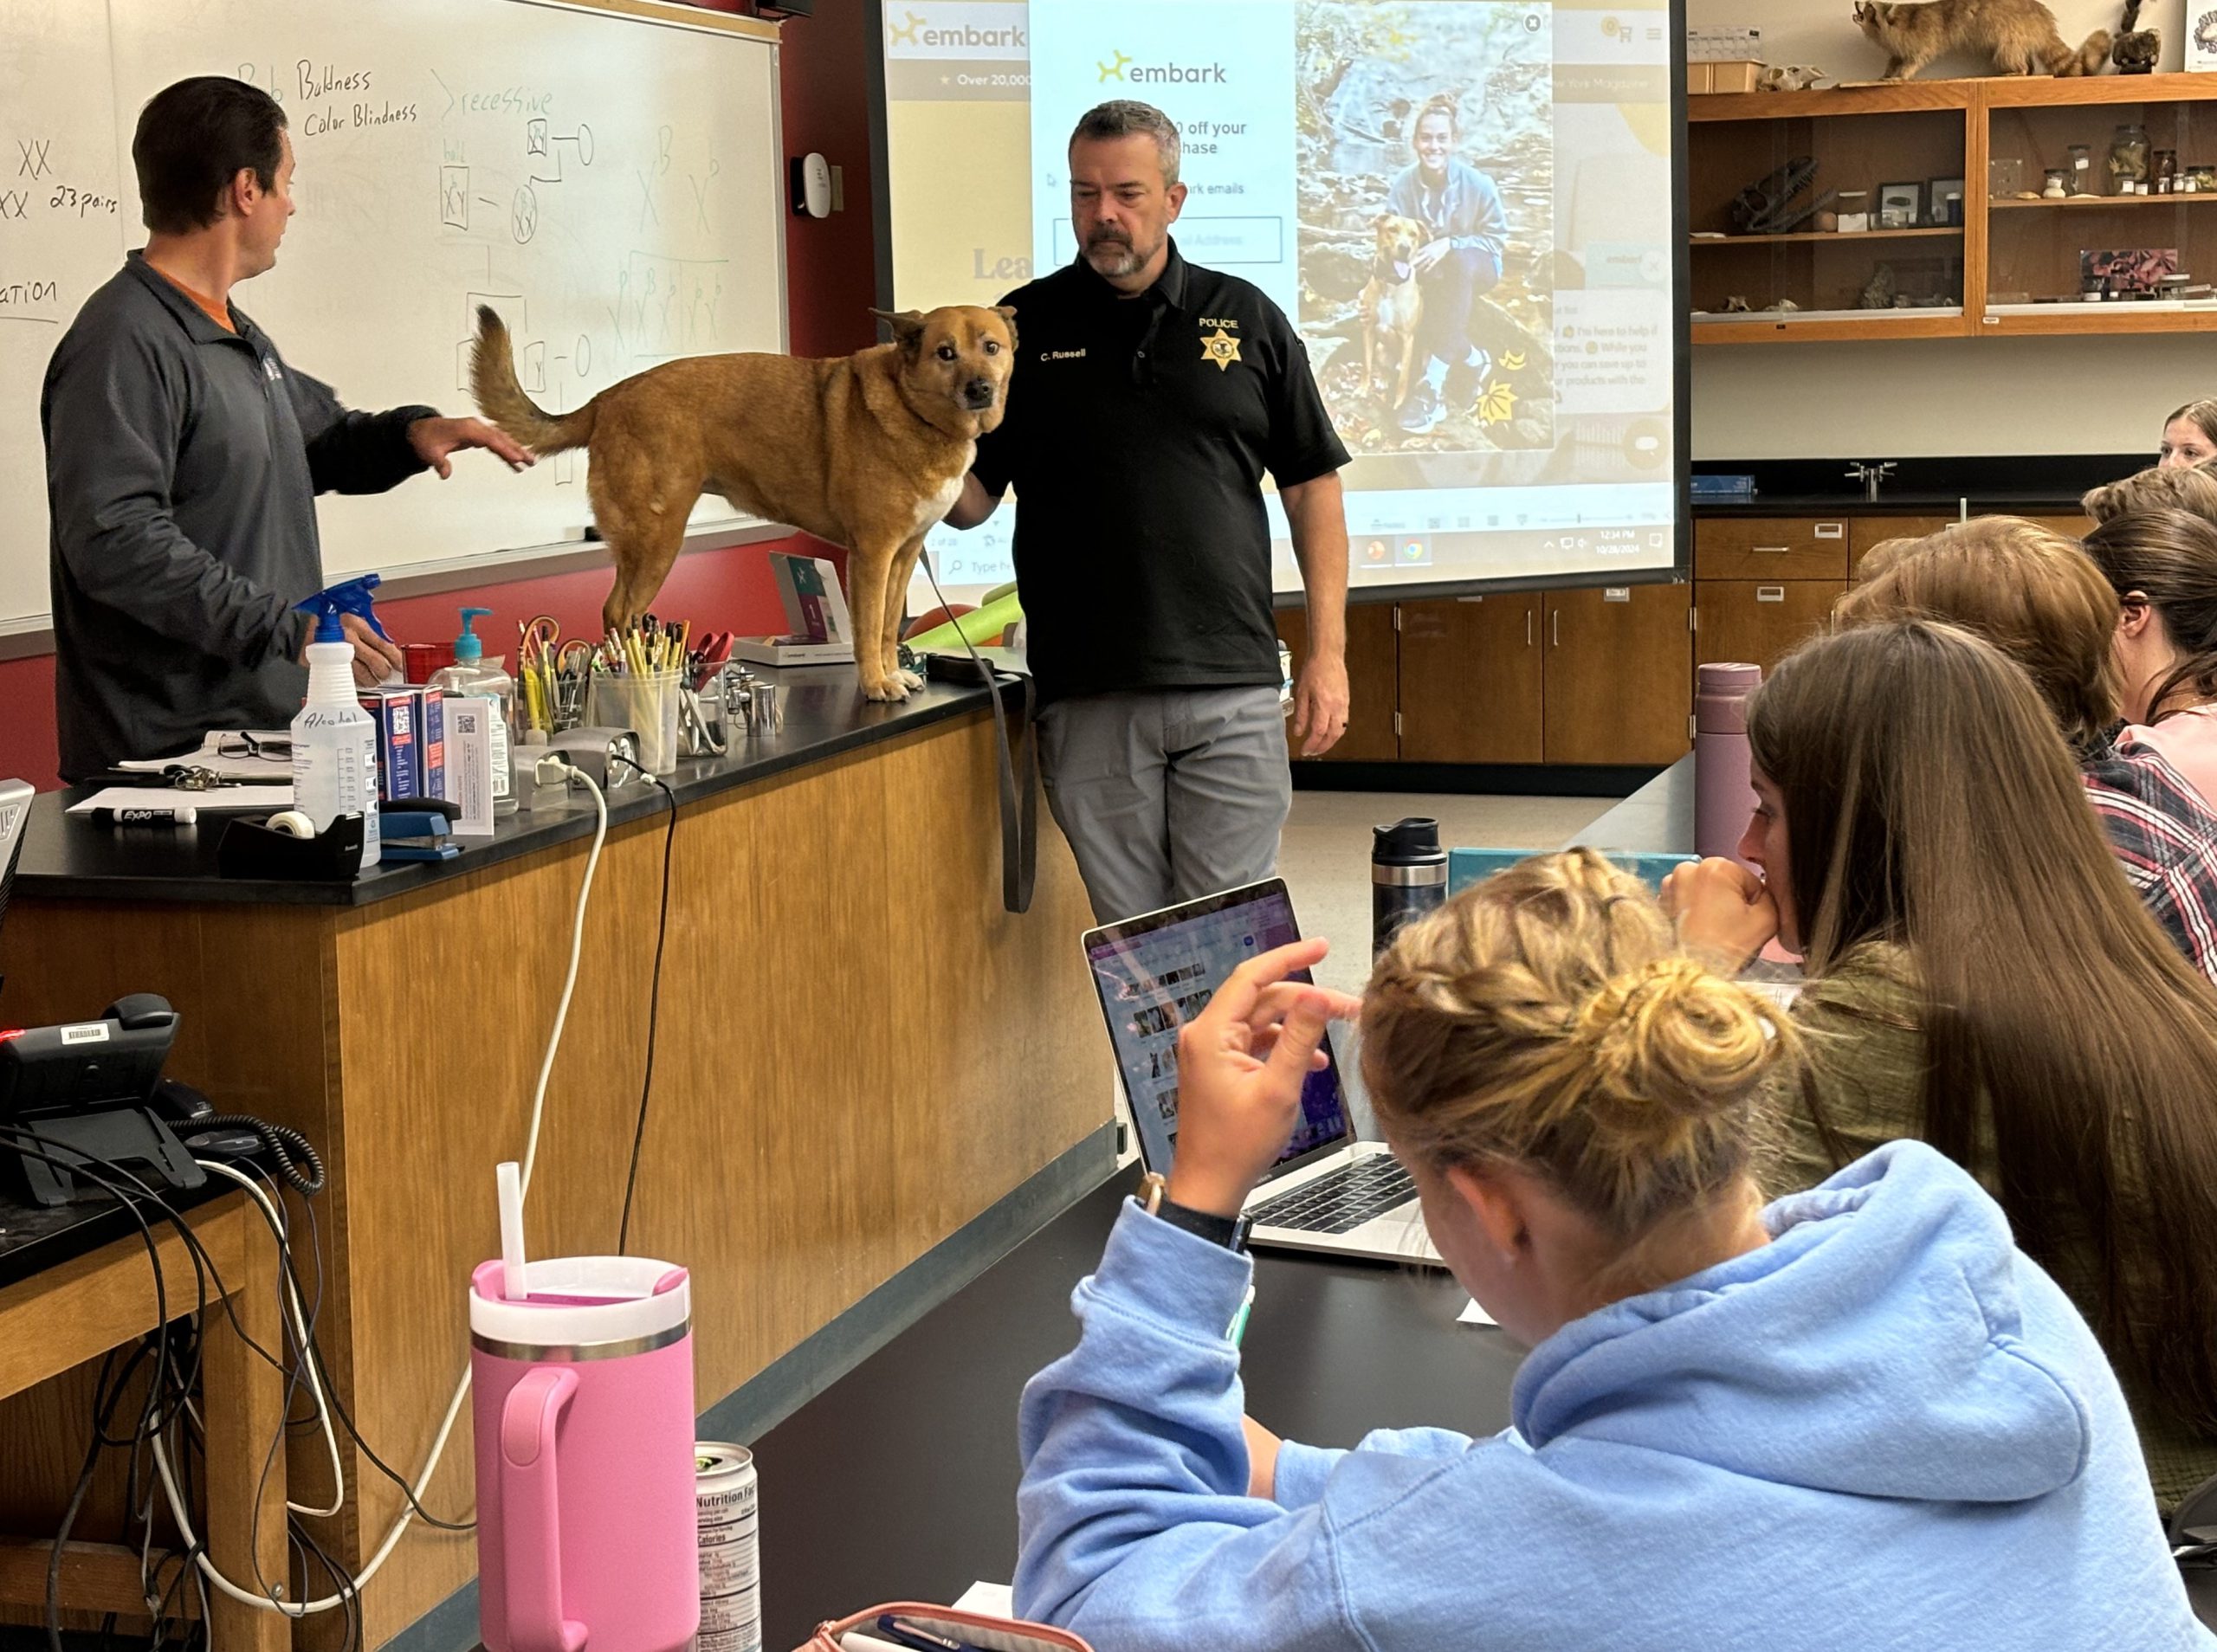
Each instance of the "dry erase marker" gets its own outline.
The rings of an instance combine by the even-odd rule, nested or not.
[[[100,808],[91,810],[92,821],[97,825],[113,827],[142,826],[184,826],[197,823],[197,808],[186,805],[178,807]]]

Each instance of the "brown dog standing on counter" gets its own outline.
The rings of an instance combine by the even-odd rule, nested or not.
[[[1371,278],[1362,292],[1360,309],[1363,318],[1364,386],[1367,392],[1374,385],[1374,361],[1380,335],[1389,335],[1399,355],[1395,389],[1388,412],[1397,412],[1409,396],[1423,302],[1412,261],[1428,238],[1425,225],[1406,216],[1386,213],[1375,222],[1375,249]]]
[[[482,307],[472,364],[472,391],[484,416],[539,455],[585,446],[589,457],[587,490],[598,528],[617,567],[603,618],[611,629],[630,626],[646,612],[680,550],[689,513],[703,492],[720,494],[741,511],[792,526],[850,550],[848,583],[862,689],[869,700],[900,700],[922,680],[898,668],[898,633],[906,590],[927,532],[951,508],[973,459],[976,438],[999,426],[1016,347],[1012,309],[960,306],[888,314],[895,341],[830,359],[753,352],[680,358],[618,382],[572,413],[551,416],[533,403],[517,383],[507,332],[495,312]]]

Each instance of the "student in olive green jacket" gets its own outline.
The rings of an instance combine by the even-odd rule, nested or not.
[[[2206,1287],[2205,1262],[2217,1252],[2217,991],[2181,957],[2136,897],[2088,804],[2072,758],[2026,673],[1988,644],[1950,625],[1914,619],[1870,625],[1813,640],[1783,661],[1749,701],[1748,722],[1758,805],[1739,853],[1761,873],[1718,859],[1674,873],[1664,892],[1688,945],[1742,963],[1775,936],[1802,952],[1809,979],[1794,1014],[1810,1044],[1810,1074],[1775,1098],[1781,1134],[1770,1191],[1813,1185],[1885,1140],[1919,1137],[1964,1165],[2003,1204],[2020,1242],[2078,1302],[2119,1372],[2162,1513],[2217,1471],[2217,1294]]]

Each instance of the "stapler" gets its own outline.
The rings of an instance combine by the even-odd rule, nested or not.
[[[380,856],[385,860],[435,861],[456,858],[462,851],[453,838],[452,823],[461,813],[459,804],[443,798],[399,798],[379,806]]]

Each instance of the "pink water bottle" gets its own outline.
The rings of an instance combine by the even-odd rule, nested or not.
[[[1745,698],[1761,681],[1761,668],[1751,663],[1702,663],[1697,668],[1695,752],[1697,791],[1694,849],[1698,855],[1736,858],[1736,847],[1748,825],[1755,801],[1750,781],[1750,758],[1744,714]]]
[[[693,1637],[699,1623],[700,1578],[695,1462],[695,1424],[688,1273],[666,1262],[633,1257],[586,1256],[518,1263],[527,1288],[512,1300],[503,1261],[486,1262],[473,1274],[470,1302],[482,1636],[488,1652],[679,1652]]]

